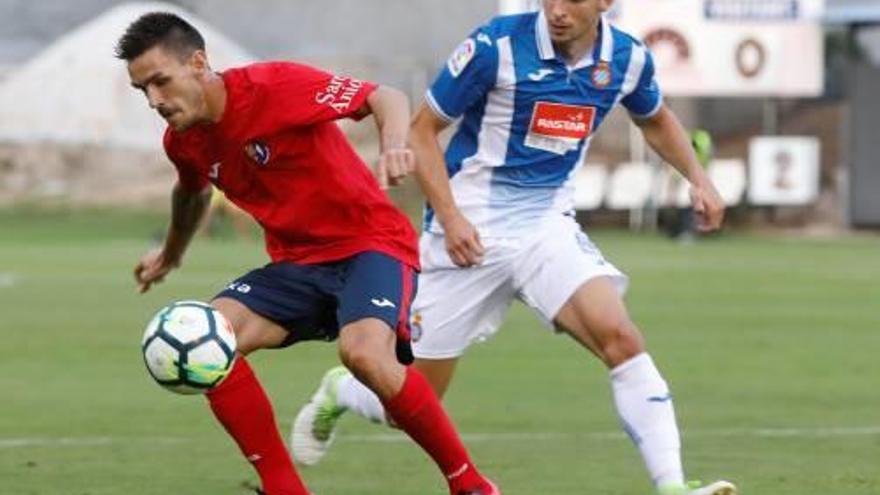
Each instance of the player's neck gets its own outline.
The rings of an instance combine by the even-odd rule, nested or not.
[[[563,61],[572,66],[581,61],[586,55],[592,51],[598,39],[599,25],[598,20],[593,27],[582,36],[565,42],[554,42],[554,50]]]
[[[227,99],[227,92],[223,78],[218,74],[212,73],[205,82],[205,121],[212,123],[217,123],[222,120],[225,110]]]

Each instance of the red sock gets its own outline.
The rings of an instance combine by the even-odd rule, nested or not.
[[[262,387],[245,359],[239,355],[229,376],[218,386],[207,394],[211,409],[217,418],[236,442],[244,455],[257,471],[260,477],[263,489],[267,495],[309,495],[308,491],[298,476],[276,425],[272,406]]]
[[[412,367],[407,367],[407,373],[402,389],[396,396],[385,403],[386,411],[396,424],[402,429],[430,455],[446,477],[452,493],[484,487],[486,483],[472,463],[455,429],[426,379]]]

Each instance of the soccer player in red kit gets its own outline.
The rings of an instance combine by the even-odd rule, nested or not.
[[[424,377],[406,365],[413,359],[409,345],[408,310],[415,291],[418,260],[416,237],[406,217],[381,192],[379,181],[395,184],[414,168],[413,155],[405,146],[410,113],[406,96],[397,90],[330,74],[302,65],[283,62],[254,64],[216,74],[210,69],[202,36],[189,23],[172,13],[150,13],[132,23],[117,44],[117,57],[126,61],[131,82],[169,124],[164,140],[165,149],[180,178],[173,189],[171,223],[163,246],[146,254],[134,268],[135,279],[144,293],[179,264],[207,206],[212,184],[262,225],[271,262],[234,280],[211,303],[230,321],[236,333],[239,357],[227,379],[207,394],[211,409],[258,472],[265,495],[308,495],[278,432],[271,404],[244,356],[255,350],[288,346],[302,340],[337,340],[340,360],[381,398],[391,418],[433,458],[447,480],[452,495],[495,495],[500,491],[476,470],[452,425]],[[381,133],[381,153],[376,180],[333,121],[343,118],[360,119],[372,113]]]

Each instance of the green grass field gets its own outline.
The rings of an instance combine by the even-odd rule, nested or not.
[[[866,237],[830,241],[729,235],[690,246],[680,246],[658,237],[601,231],[593,236],[608,257],[633,277],[628,303],[675,395],[689,477],[707,480],[723,477],[735,480],[747,495],[880,495],[880,238]],[[120,213],[53,215],[0,212],[0,495],[86,495],[243,494],[256,477],[210,414],[203,398],[175,396],[160,389],[148,378],[139,353],[140,332],[151,314],[166,302],[183,298],[208,298],[234,276],[265,260],[260,243],[229,240],[197,242],[181,271],[146,296],[136,294],[130,269],[165,222],[160,215]],[[637,453],[618,430],[605,372],[598,362],[563,337],[551,336],[527,310],[517,306],[499,336],[466,355],[446,402],[479,465],[502,485],[505,495],[608,494],[648,494],[651,490]],[[321,495],[443,495],[444,484],[425,455],[398,434],[346,416],[338,444],[322,465],[301,472],[314,491]],[[285,437],[290,418],[311,393],[325,369],[336,363],[333,345],[315,343],[256,355],[251,359],[272,397]]]

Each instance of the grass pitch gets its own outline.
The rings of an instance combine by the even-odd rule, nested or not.
[[[691,478],[735,480],[746,495],[875,495],[880,493],[880,261],[880,239],[873,237],[836,240],[727,236],[684,247],[656,237],[601,231],[592,235],[607,256],[632,277],[628,305],[648,339],[649,348],[672,388],[683,434],[686,467]],[[209,297],[235,276],[266,260],[257,241],[197,241],[182,268],[145,296],[137,295],[130,269],[165,223],[159,215],[110,212],[68,215],[13,211],[0,214],[0,495],[88,495],[243,494],[256,477],[212,417],[202,397],[177,397],[160,389],[148,378],[138,350],[142,329],[153,312],[172,299]],[[506,495],[565,494],[647,495],[651,490],[638,455],[617,427],[605,371],[599,363],[564,337],[551,335],[525,308],[515,307],[500,334],[488,344],[475,347],[464,359],[445,403],[480,467],[500,483]],[[300,471],[313,490],[322,495],[443,495],[444,485],[427,457],[397,433],[346,416],[338,443],[320,466]],[[285,437],[291,418],[336,359],[333,345],[315,343],[254,355],[251,360],[272,397]]]

